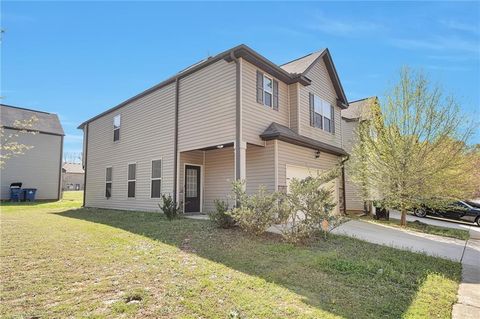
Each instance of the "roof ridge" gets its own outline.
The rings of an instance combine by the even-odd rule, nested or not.
[[[51,115],[55,115],[57,114],[53,113],[37,110],[27,108],[23,107],[14,106],[5,104],[2,103],[1,106],[13,108],[23,110],[35,112],[40,113]]]
[[[371,97],[366,97],[364,98],[351,101],[347,102],[349,103],[353,103],[362,101],[373,98],[377,98],[377,96],[369,96]]]

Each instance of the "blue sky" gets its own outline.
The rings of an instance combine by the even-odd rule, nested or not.
[[[80,152],[82,131],[75,129],[83,121],[150,87],[191,64],[241,43],[248,45],[274,62],[280,64],[325,47],[330,49],[348,99],[353,100],[374,95],[381,96],[394,82],[402,65],[423,69],[431,78],[459,100],[465,112],[479,119],[480,109],[480,2],[382,2],[228,3],[100,2],[10,2],[2,1],[2,69],[1,73],[3,103],[58,113],[66,132],[65,152]],[[471,142],[480,143],[480,131]]]

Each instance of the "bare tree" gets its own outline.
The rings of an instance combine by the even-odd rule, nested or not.
[[[470,198],[478,187],[479,181],[473,177],[479,168],[475,164],[474,149],[466,144],[478,125],[469,121],[469,117],[461,113],[458,103],[451,97],[444,96],[440,88],[430,85],[425,75],[405,68],[401,72],[399,82],[386,97],[382,105],[376,100],[372,100],[369,106],[370,116],[360,123],[357,133],[359,142],[354,146],[348,169],[353,180],[361,186],[366,200],[380,200],[383,205],[399,209],[401,213],[401,225],[405,226],[407,211],[415,208],[420,203],[437,198]]]

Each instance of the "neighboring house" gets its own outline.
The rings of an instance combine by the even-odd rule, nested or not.
[[[57,115],[45,112],[11,106],[2,104],[0,107],[0,122],[6,135],[18,132],[19,128],[15,124],[16,120],[22,121],[31,119],[35,116],[37,120],[30,129],[38,132],[35,134],[21,133],[16,140],[18,143],[33,147],[22,154],[11,158],[6,161],[5,165],[1,171],[1,200],[9,199],[9,188],[11,183],[16,182],[23,182],[23,188],[37,188],[36,199],[59,199],[61,196],[61,171],[63,142],[64,132]]]
[[[349,108],[341,111],[342,121],[342,129],[344,148],[349,154],[352,151],[353,145],[359,141],[356,134],[358,126],[362,119],[367,119],[369,115],[369,110],[368,106],[372,99],[376,99],[376,97],[371,97],[349,102]],[[363,212],[365,208],[364,206],[364,202],[361,196],[360,188],[353,183],[349,178],[348,173],[345,173],[345,186],[346,208],[347,212]]]
[[[270,191],[278,190],[287,191],[291,178],[301,178],[333,167],[341,162],[347,155],[343,148],[341,110],[347,108],[348,103],[328,49],[321,50],[280,66],[271,62],[245,45],[240,45],[189,67],[174,76],[81,124],[84,134],[84,165],[86,177],[84,205],[88,207],[140,210],[157,210],[161,194],[169,194],[184,205],[185,212],[206,212],[214,210],[214,199],[226,199],[231,189],[231,180],[245,179],[247,192],[252,193],[263,185]],[[343,182],[340,177],[335,183],[335,195],[343,211]]]
[[[65,192],[65,190],[71,191],[84,190],[84,177],[85,175],[82,163],[64,163],[62,169],[62,188]]]

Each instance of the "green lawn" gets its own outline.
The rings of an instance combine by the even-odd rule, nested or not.
[[[152,318],[450,318],[452,304],[455,302],[461,268],[459,263],[379,246],[340,236],[333,236],[310,247],[297,247],[283,243],[273,235],[254,239],[236,230],[218,230],[208,222],[183,219],[170,222],[157,213],[129,212],[80,208],[81,193],[69,193],[62,202],[24,205],[3,203],[1,221],[0,318],[104,318],[127,317]]]
[[[454,229],[445,227],[430,225],[416,221],[413,222],[407,221],[407,225],[406,229],[419,232],[436,235],[454,238],[465,240],[468,240],[470,236],[467,230],[458,229]],[[364,216],[359,219],[371,222],[378,223],[400,228],[400,221],[395,219],[385,220],[376,220],[369,216]]]

